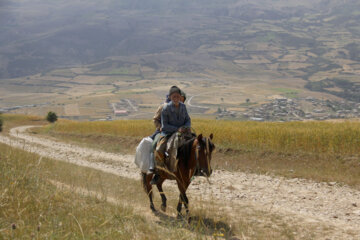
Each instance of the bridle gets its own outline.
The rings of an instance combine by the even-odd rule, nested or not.
[[[206,148],[204,150],[206,158],[208,170],[208,173],[210,173],[211,168],[210,163],[211,159],[210,154],[210,149],[209,138],[205,137],[205,144]],[[196,168],[197,170],[202,172],[203,174],[203,169],[200,169],[199,154],[200,148],[201,150],[201,144],[200,146],[199,139],[196,147],[195,154]]]

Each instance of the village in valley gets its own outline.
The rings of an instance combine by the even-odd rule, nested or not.
[[[293,99],[284,97],[275,99],[268,103],[250,107],[244,112],[227,111],[226,109],[218,111],[217,116],[218,119],[227,119],[232,118],[234,119],[239,118],[243,120],[258,121],[295,121],[314,120],[345,119],[356,118],[360,117],[360,103],[347,101],[322,100],[311,97],[300,99]]]
[[[210,118],[249,121],[279,121],[283,122],[290,121],[328,120],[333,119],[351,119],[360,117],[360,103],[344,100],[340,100],[319,99],[309,96],[305,98],[288,98],[280,96],[266,103],[258,104],[250,104],[242,111],[227,110],[226,106],[219,105],[217,110],[210,114],[208,112],[210,108],[206,106],[202,106],[187,104],[188,111],[191,115],[206,114]],[[135,100],[127,99],[121,99],[115,102],[109,102],[109,110],[107,114],[101,117],[86,119],[89,120],[99,120],[108,121],[132,117],[142,113],[147,113],[142,111],[141,107]],[[51,104],[45,103],[43,104],[21,105],[10,107],[6,107],[0,108],[0,112],[5,113],[9,113],[23,111],[30,108],[38,108]],[[64,115],[59,117],[70,119],[79,119],[80,116],[68,116]],[[147,110],[149,117],[152,114]],[[87,120],[83,118],[81,120]]]
[[[246,119],[257,121],[292,121],[315,120],[341,119],[354,118],[360,117],[360,103],[346,101],[320,100],[312,97],[308,97],[304,99],[298,99],[282,98],[276,99],[268,103],[255,107],[250,107],[248,111],[238,114]]]
[[[341,101],[317,99],[313,97],[307,96],[309,97],[293,99],[284,97],[274,99],[267,103],[250,106],[244,111],[239,111],[227,110],[227,108],[219,106],[217,111],[210,115],[215,115],[215,119],[228,119],[250,121],[300,121],[319,120],[342,119],[360,118],[360,103],[345,100]],[[113,110],[113,114],[107,116],[106,120],[121,119],[121,118],[130,116],[138,111],[138,107],[135,101],[132,101],[128,99],[121,99],[118,103],[110,103]],[[188,105],[188,111],[192,114],[204,114],[210,107],[200,106]]]

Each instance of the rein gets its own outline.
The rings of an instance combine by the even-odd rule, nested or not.
[[[210,173],[210,153],[209,140],[206,136],[205,138],[206,140],[206,144],[205,153],[208,166],[208,170]],[[200,167],[199,158],[199,151],[201,147],[199,141],[198,142],[195,151],[196,170],[201,171]],[[209,184],[210,184],[210,182],[207,176],[206,177],[206,178]]]
[[[209,142],[209,138],[206,137],[206,147],[205,154],[207,158],[208,170],[210,173],[210,159],[211,161],[210,157],[210,153]]]
[[[199,158],[199,154],[200,146],[198,144],[200,143],[197,143],[197,145],[195,151],[195,156],[196,166],[196,170],[195,171],[199,169],[200,165],[198,158]]]

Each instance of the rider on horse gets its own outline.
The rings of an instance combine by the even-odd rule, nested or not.
[[[166,96],[165,102],[159,106],[155,113],[154,117],[153,118],[153,122],[155,126],[156,130],[155,131],[150,137],[151,138],[154,140],[156,135],[160,133],[161,125],[161,116],[162,110],[165,105],[171,101],[168,94]],[[180,90],[181,94],[180,101],[183,103],[185,103],[186,99],[186,95],[184,91]]]
[[[176,86],[172,86],[169,91],[169,97],[171,101],[163,106],[161,113],[161,122],[160,135],[155,138],[155,142],[157,142],[155,154],[156,168],[165,168],[165,154],[168,140],[173,134],[178,132],[183,133],[188,132],[191,126],[191,120],[188,114],[185,104],[181,102],[181,90]],[[156,184],[159,178],[159,172],[157,170],[150,184]]]

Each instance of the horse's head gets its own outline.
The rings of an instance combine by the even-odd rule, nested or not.
[[[208,177],[212,174],[211,163],[212,153],[215,148],[215,146],[212,142],[213,136],[211,133],[209,137],[203,137],[202,133],[196,138],[195,144],[197,145],[196,148],[196,155],[197,167],[195,175],[200,176],[204,176]]]

